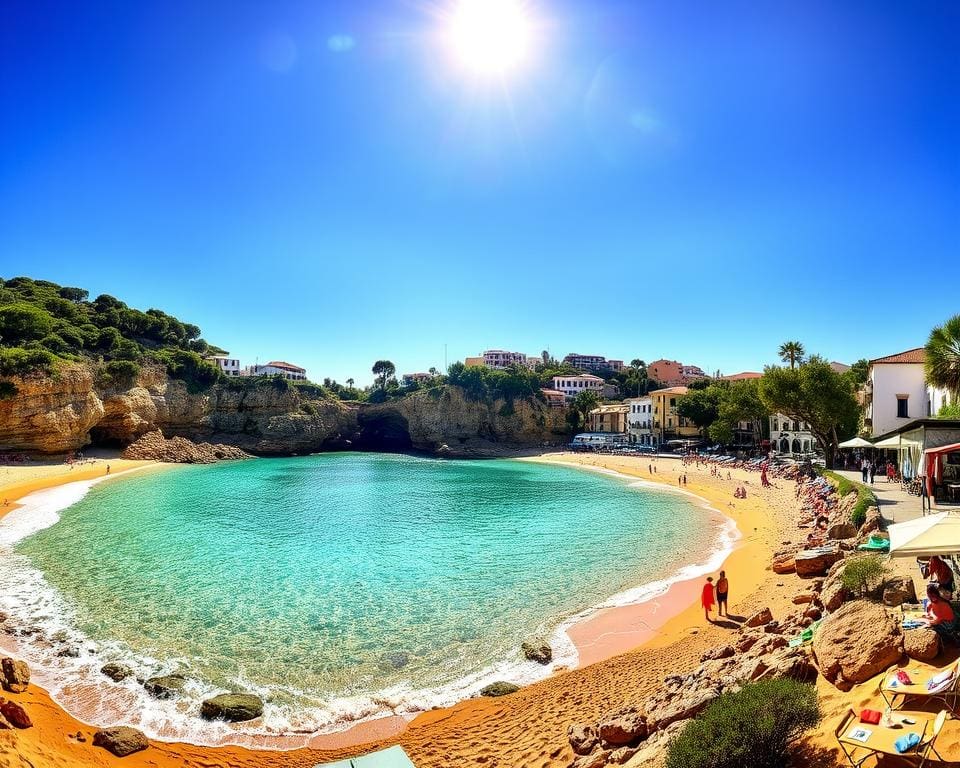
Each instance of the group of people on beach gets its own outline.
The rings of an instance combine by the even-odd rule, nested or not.
[[[720,571],[715,585],[712,576],[708,576],[702,589],[701,602],[705,612],[705,620],[712,623],[711,612],[716,604],[719,618],[729,614],[727,606],[728,599],[729,583],[724,571]]]

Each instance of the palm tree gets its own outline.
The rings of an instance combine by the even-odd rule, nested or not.
[[[641,396],[641,388],[645,393],[648,380],[648,376],[645,362],[641,359],[633,359],[630,364],[631,368],[634,370],[637,383],[637,396]]]
[[[795,368],[795,364],[802,364],[805,352],[803,345],[797,341],[789,341],[782,344],[779,349],[779,357],[784,362],[789,362],[791,369]]]
[[[346,381],[347,386],[352,389],[354,386],[355,380],[352,378],[348,378]]]
[[[931,332],[925,348],[925,373],[928,382],[936,387],[946,389],[955,401],[960,398],[960,313],[950,318],[941,326],[935,327]]]

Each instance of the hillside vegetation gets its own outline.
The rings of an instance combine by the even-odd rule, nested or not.
[[[109,295],[99,295],[91,301],[87,290],[24,277],[0,280],[0,378],[54,373],[60,361],[87,361],[99,364],[98,375],[104,384],[114,383],[121,385],[132,381],[144,364],[163,365],[171,377],[184,380],[190,390],[198,391],[213,385],[220,377],[219,369],[204,360],[202,356],[223,352],[201,338],[200,327],[182,321],[158,309],[138,310]],[[17,392],[12,381],[0,381],[0,396],[11,397]]]

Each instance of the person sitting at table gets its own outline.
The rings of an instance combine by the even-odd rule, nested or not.
[[[927,576],[929,583],[938,587],[941,595],[946,600],[950,600],[954,589],[954,575],[952,569],[943,559],[935,555],[930,558],[927,569]]]
[[[939,634],[945,642],[957,643],[956,619],[953,609],[949,602],[942,597],[936,584],[930,583],[927,587],[928,604],[922,621]]]

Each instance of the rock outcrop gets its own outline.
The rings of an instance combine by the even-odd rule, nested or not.
[[[100,672],[115,682],[120,682],[132,675],[133,671],[127,666],[114,662],[110,662],[103,666]]]
[[[147,679],[144,683],[144,687],[146,691],[156,698],[161,699],[168,699],[177,697],[183,692],[185,685],[185,678],[181,675],[172,675],[158,676]]]
[[[896,607],[906,603],[917,603],[917,597],[914,582],[910,576],[902,575],[889,578],[885,581],[883,588],[882,599],[885,605],[892,607]]]
[[[936,658],[940,651],[940,636],[932,629],[920,627],[904,631],[904,651],[910,658],[920,661],[929,662]]]
[[[532,639],[522,643],[522,651],[526,659],[545,665],[552,661],[552,648],[547,642],[541,639]]]
[[[219,719],[231,722],[241,722],[250,720],[263,716],[263,702],[258,696],[242,693],[231,693],[229,694],[222,694],[202,702],[200,713],[203,718],[209,720]]]
[[[6,691],[14,693],[20,693],[26,691],[29,684],[30,676],[30,672],[28,666],[25,662],[8,657],[4,657],[0,662],[0,678],[2,678],[2,688]]]
[[[249,454],[238,448],[222,444],[196,443],[182,437],[165,438],[159,429],[147,433],[126,448],[122,456],[127,459],[160,461],[171,463],[206,464],[215,463],[222,460],[236,460],[254,458]]]
[[[20,729],[24,729],[32,727],[32,722],[23,707],[15,702],[5,700],[0,697],[0,714],[11,724],[16,728]]]
[[[899,622],[881,606],[864,600],[858,600],[845,604],[823,621],[813,638],[813,650],[821,675],[842,690],[848,690],[852,685],[862,683],[896,663],[903,656],[904,638]]]
[[[128,726],[119,726],[100,730],[95,733],[93,739],[93,745],[103,748],[118,757],[123,757],[148,748],[149,744],[144,734],[138,730]]]
[[[486,686],[480,691],[480,695],[486,697],[498,697],[508,695],[520,690],[520,686],[512,683],[501,681],[497,681]]]

